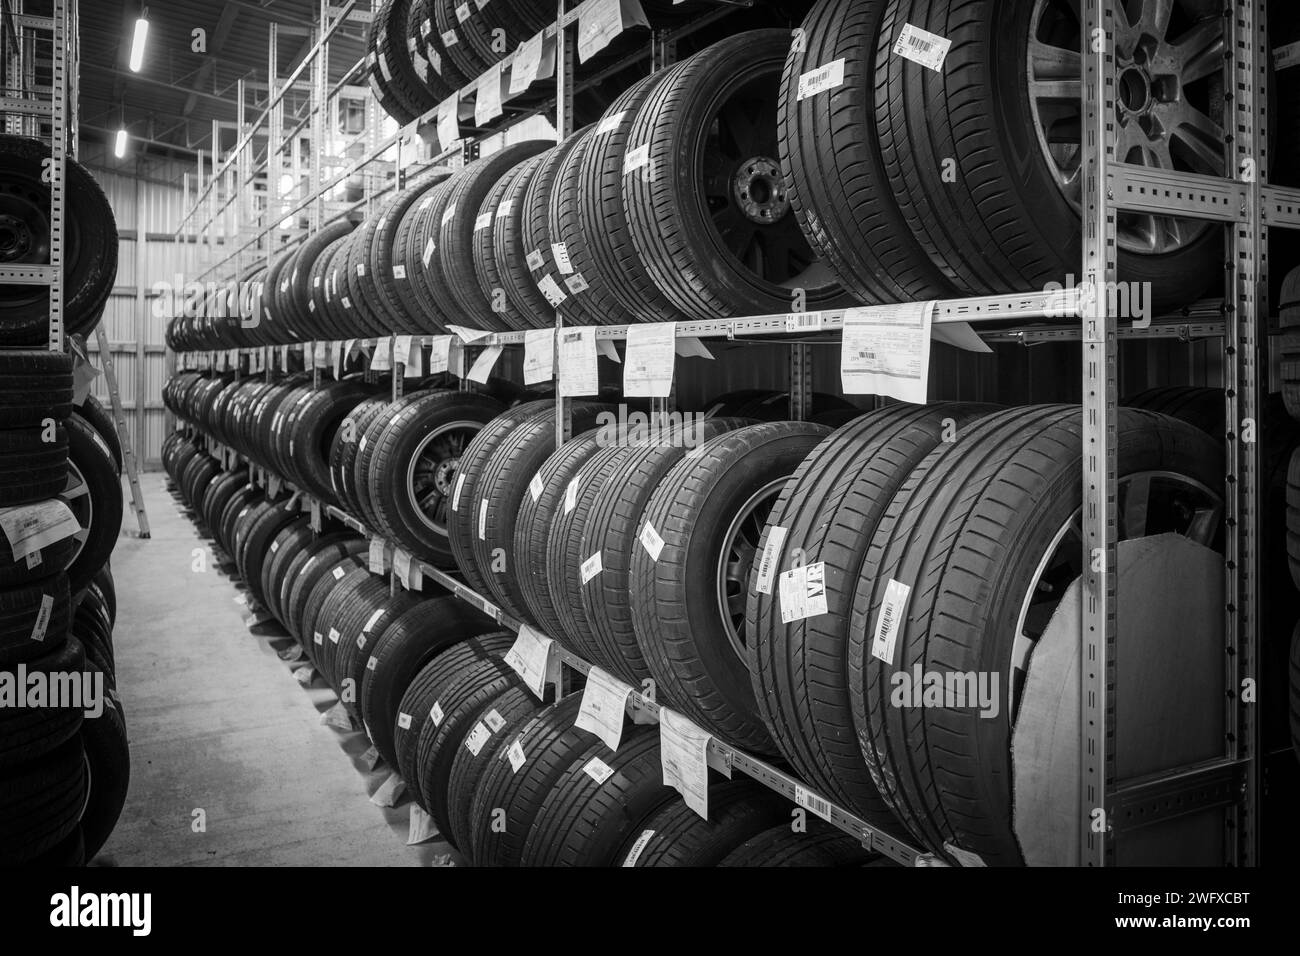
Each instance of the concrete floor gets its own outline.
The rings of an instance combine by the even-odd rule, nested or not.
[[[338,731],[321,723],[336,698],[318,678],[311,688],[303,688],[277,653],[285,639],[253,634],[243,620],[249,614],[236,583],[214,565],[210,542],[181,511],[183,504],[166,489],[166,476],[153,472],[141,477],[153,538],[140,541],[130,509],[112,563],[118,597],[115,637],[118,688],[127,718],[132,760],[130,791],[121,819],[95,865],[413,866],[446,865],[452,848],[440,839],[415,847],[406,846],[410,802],[384,810],[369,800],[390,773],[383,767],[368,773],[361,757],[369,745],[363,733]],[[206,832],[196,832],[193,823],[198,808],[206,813]],[[192,570],[197,554],[205,554],[207,571]]]

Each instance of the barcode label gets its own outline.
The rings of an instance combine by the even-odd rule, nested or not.
[[[512,772],[517,773],[526,761],[526,755],[519,741],[517,739],[510,747],[506,753],[512,768]]]
[[[479,215],[476,220],[474,231],[478,232],[490,227],[493,221],[493,217],[490,212]]]
[[[398,727],[402,729],[409,729],[412,723],[412,719],[411,715],[404,713],[399,713],[397,723]]]
[[[565,286],[569,289],[570,293],[575,295],[587,290],[589,286],[581,273],[575,273],[565,279]]]
[[[537,271],[543,269],[545,265],[545,257],[540,249],[529,253],[526,260],[528,266],[531,271]]]
[[[871,656],[888,664],[893,664],[897,638],[905,615],[911,587],[892,579],[886,589],[877,620],[871,648]]]
[[[580,569],[581,583],[585,585],[603,570],[602,561],[602,552],[598,551],[587,559],[582,562]]]
[[[766,542],[755,581],[755,593],[772,594],[771,590],[778,557],[782,550],[788,533],[787,529],[781,526],[773,526],[769,529],[767,542]]]
[[[894,54],[917,63],[926,68],[937,71],[941,69],[951,46],[951,40],[942,37],[910,24],[905,24],[893,49]]]
[[[574,271],[569,254],[566,243],[561,242],[552,244],[552,253],[559,271],[563,275],[571,275]]]
[[[801,75],[799,81],[797,95],[797,100],[801,101],[826,91],[839,87],[844,83],[845,75],[845,59],[841,58],[831,63]]]
[[[830,822],[830,802],[797,784],[795,784],[795,800],[797,804],[804,807],[819,817]]]
[[[649,144],[644,144],[628,151],[625,155],[624,170],[624,176],[649,165]]]
[[[652,524],[647,521],[639,537],[640,542],[652,559],[657,562],[664,546],[664,541]]]

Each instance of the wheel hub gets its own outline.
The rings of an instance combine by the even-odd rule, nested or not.
[[[21,259],[32,251],[34,237],[30,229],[24,220],[8,214],[0,214],[0,259],[11,261]]]
[[[450,494],[453,486],[454,480],[459,468],[460,458],[442,460],[438,463],[433,475],[433,483],[438,492],[444,495]]]
[[[743,162],[733,178],[733,190],[736,203],[750,221],[761,224],[772,224],[781,221],[790,211],[790,202],[784,178],[779,163],[769,158],[760,156]]]

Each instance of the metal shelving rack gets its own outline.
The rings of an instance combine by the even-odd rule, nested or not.
[[[64,348],[64,306],[63,267],[66,202],[66,157],[76,158],[77,142],[79,38],[77,0],[53,0],[51,17],[24,15],[22,0],[13,0],[11,21],[17,35],[10,38],[15,45],[6,65],[8,77],[20,79],[17,85],[0,90],[0,112],[5,118],[5,133],[40,139],[42,125],[49,123],[52,161],[48,170],[50,193],[50,261],[48,265],[0,266],[0,284],[44,285],[49,288],[49,350],[62,352]],[[51,83],[48,87],[37,85],[35,56],[28,56],[27,45],[41,34],[48,34],[51,45]]]
[[[1267,311],[1269,228],[1300,229],[1300,192],[1268,183],[1267,0],[1229,0],[1224,9],[1230,40],[1224,61],[1230,134],[1223,145],[1231,176],[1219,178],[1139,167],[1118,161],[1115,149],[1115,0],[1082,0],[1083,296],[1072,290],[952,299],[936,303],[934,322],[1011,325],[984,335],[997,341],[1080,341],[1083,403],[1083,614],[1081,638],[1081,816],[1077,826],[1081,864],[1098,867],[1114,863],[1116,839],[1124,832],[1196,809],[1224,806],[1229,864],[1254,865],[1259,855],[1259,730],[1252,706],[1237,690],[1256,675],[1259,657],[1259,448],[1256,440]],[[1224,703],[1227,731],[1222,759],[1136,781],[1116,781],[1117,563],[1118,342],[1132,338],[1221,339],[1224,345],[1226,432]],[[1107,296],[1087,294],[1117,280],[1116,217],[1127,211],[1164,213],[1220,223],[1230,235],[1224,299],[1203,303],[1144,329],[1120,324],[1106,311]],[[799,418],[812,401],[808,343],[834,341],[845,320],[843,311],[810,314],[755,316],[678,323],[679,337],[791,342],[792,413]],[[558,0],[556,128],[561,136],[573,131],[577,13]],[[730,763],[795,799],[805,790],[795,780],[733,751]],[[425,565],[424,574],[517,631],[519,624],[453,578]],[[462,348],[522,345],[524,332],[461,335]],[[832,806],[833,823],[883,849],[865,823]],[[678,33],[656,33],[651,56],[657,69],[670,63]],[[899,862],[926,864],[934,859],[900,844],[885,850]],[[569,404],[560,398],[556,416],[557,439],[572,437]],[[364,534],[370,533],[352,517],[315,502],[314,514],[329,514]],[[420,348],[438,336],[398,336],[389,347]],[[599,339],[625,339],[627,327],[599,327]],[[401,394],[402,368],[394,363],[394,399]],[[560,654],[569,667],[590,667],[571,655]],[[433,110],[411,126],[418,128],[435,117]],[[1104,809],[1103,826],[1095,826],[1096,809]],[[430,161],[441,162],[453,154],[446,149]]]

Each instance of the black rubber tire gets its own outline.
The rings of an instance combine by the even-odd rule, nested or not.
[[[337,625],[340,632],[339,647],[334,665],[341,700],[357,721],[361,720],[360,698],[369,656],[368,650],[390,624],[417,604],[420,598],[403,590],[390,595],[388,583],[376,576],[371,583],[363,585],[358,591],[354,605],[346,610]]]
[[[528,251],[525,246],[525,222],[528,212],[526,200],[531,184],[547,154],[543,153],[526,160],[508,180],[493,228],[493,262],[497,268],[506,295],[513,308],[513,314],[521,319],[527,328],[539,329],[554,325],[554,311],[533,281],[527,262]]]
[[[511,685],[488,700],[472,720],[483,725],[492,736],[475,753],[467,744],[459,747],[453,760],[447,785],[448,830],[443,837],[467,854],[472,844],[471,816],[473,796],[483,776],[501,752],[515,737],[524,724],[537,715],[543,706],[529,690],[521,686]]]
[[[89,798],[80,821],[84,836],[86,858],[91,859],[99,852],[115,828],[125,803],[130,779],[130,753],[124,717],[117,704],[109,698],[104,701],[104,712],[97,718],[84,720],[81,730],[81,739],[86,757],[89,780]]]
[[[3,781],[24,765],[30,764],[76,737],[83,723],[83,708],[51,706],[41,706],[9,707],[0,710],[0,793],[3,793]],[[46,685],[57,678],[61,682],[68,675],[75,675],[79,682],[86,665],[85,650],[77,640],[70,638],[47,646],[43,655],[18,665],[5,665],[6,683],[14,686],[18,679],[18,667],[24,667],[31,688],[30,676],[39,673],[47,675]]]
[[[724,858],[718,865],[724,867],[857,867],[882,862],[883,858],[869,850],[843,832],[819,820],[808,820],[807,832],[796,833],[790,824],[774,827],[747,840]]]
[[[544,140],[531,140],[514,144],[468,166],[452,180],[454,185],[449,202],[440,219],[438,253],[456,305],[464,324],[482,329],[503,331],[509,328],[493,308],[490,292],[479,285],[474,263],[474,234],[476,221],[485,200],[499,180],[519,163],[542,152],[550,145]]]
[[[527,609],[525,616],[548,635],[563,637],[563,624],[551,598],[549,567],[550,529],[566,502],[566,489],[582,468],[600,449],[597,429],[576,436],[550,456],[535,476],[542,489],[536,498],[532,493],[533,482],[517,517],[513,549],[514,579]]]
[[[98,322],[116,277],[118,258],[118,235],[110,203],[94,177],[77,161],[68,157],[65,167],[65,213],[63,243],[64,330],[67,335],[87,333]],[[49,147],[36,140],[0,134],[0,169],[4,169],[4,190],[13,208],[21,208],[30,220],[26,226],[33,230],[27,250],[11,252],[5,256],[6,265],[49,265],[48,224],[51,188],[43,179],[43,165],[50,156]],[[7,346],[43,346],[48,338],[49,289],[44,285],[7,285],[0,289],[0,344]]]
[[[393,767],[398,765],[392,737],[402,696],[418,672],[442,650],[462,641],[492,632],[497,625],[480,612],[455,598],[446,597],[423,601],[393,620],[375,641],[366,662],[366,672],[360,690],[360,706],[368,734],[381,756]]]
[[[451,553],[455,563],[471,588],[481,594],[490,592],[489,586],[473,561],[473,542],[480,516],[481,500],[479,485],[490,460],[516,427],[533,415],[547,408],[554,408],[554,402],[536,401],[522,404],[500,413],[483,427],[463,452],[456,472],[447,528]]]
[[[579,177],[587,185],[578,197],[579,224],[601,279],[626,312],[648,322],[675,321],[682,316],[660,290],[637,254],[623,200],[625,156],[638,111],[669,71],[654,72],[630,88],[616,99],[587,145]]]
[[[1081,507],[1080,467],[1082,415],[1078,407],[1039,406],[994,413],[967,427],[955,442],[941,444],[915,468],[882,517],[861,570],[853,599],[848,654],[854,726],[877,788],[916,841],[951,860],[946,843],[976,854],[989,866],[1023,863],[1011,820],[1010,707],[988,716],[977,707],[891,707],[891,675],[901,670],[999,674],[999,687],[1013,687],[1011,659],[1020,608],[1038,564],[1054,536]],[[1118,475],[1155,470],[1187,475],[1222,495],[1221,445],[1191,426],[1159,414],[1124,408],[1119,411]],[[912,589],[897,624],[891,662],[879,661],[869,650],[884,595],[892,580]]]
[[[665,805],[680,799],[677,791],[664,783],[658,732],[652,728],[638,727],[625,730],[618,752],[610,753],[605,743],[597,742],[576,756],[556,783],[533,823],[523,848],[521,866],[606,867],[617,863],[620,849],[632,834],[639,832],[644,821]],[[600,784],[586,769],[597,758],[614,772]],[[594,770],[603,773],[598,764]]]
[[[1291,636],[1289,663],[1289,725],[1292,748],[1298,760],[1300,760],[1300,623]]]
[[[523,330],[533,327],[529,317],[519,311],[509,293],[502,273],[511,267],[511,262],[498,259],[498,233],[504,231],[503,223],[509,219],[513,211],[513,205],[507,207],[503,201],[519,178],[535,168],[540,160],[536,156],[522,161],[502,175],[483,202],[475,223],[473,261],[480,289],[487,298],[495,315],[495,321],[512,330]],[[501,236],[502,247],[506,248],[504,236]]]
[[[746,614],[750,671],[759,712],[778,750],[803,780],[840,806],[847,807],[874,825],[897,831],[898,825],[870,777],[853,730],[846,651],[852,599],[864,558],[882,514],[916,465],[949,435],[955,438],[966,423],[993,409],[972,406],[896,404],[862,416],[827,437],[799,466],[770,513],[758,550],[763,557],[750,576]],[[777,583],[779,575],[794,568],[796,554],[801,565],[823,564],[827,613],[783,624]],[[759,563],[770,569],[766,581],[759,581]]]
[[[37,350],[0,350],[0,429],[39,427],[47,417],[62,423],[71,413],[73,394],[72,358],[71,354]]]
[[[35,425],[24,428],[0,431],[0,508],[31,504],[59,496],[64,490],[67,480],[67,466],[69,451],[69,437],[66,424],[56,422],[48,426]]]
[[[67,422],[69,471],[68,480],[71,486],[73,468],[81,474],[93,506],[93,515],[88,527],[82,524],[87,536],[68,569],[72,592],[76,594],[85,588],[98,570],[107,562],[115,546],[121,529],[124,506],[120,477],[110,449],[94,428],[75,414]],[[79,510],[74,502],[73,509],[75,515]]]
[[[329,660],[340,639],[340,634],[334,626],[338,618],[323,613],[331,598],[348,586],[348,578],[354,578],[351,588],[355,588],[362,576],[368,576],[366,556],[363,549],[328,563],[309,589],[298,624],[302,641],[309,658],[323,679],[329,682]]]
[[[1040,288],[1078,272],[1082,246],[1080,216],[1064,198],[1038,148],[1027,95],[1029,23],[1034,0],[890,0],[878,34],[872,108],[890,187],[907,224],[940,270],[948,274],[961,294],[999,293]],[[1119,281],[1152,284],[1155,309],[1161,312],[1199,299],[1222,272],[1223,242],[1221,230],[1206,228],[1202,237],[1180,252],[1156,258],[1119,251]],[[905,23],[949,39],[953,43],[941,71],[928,69],[890,52]],[[945,181],[946,159],[956,160],[955,182]]]
[[[501,632],[464,642],[443,652],[441,666],[428,677],[426,719],[421,722],[419,734],[411,740],[410,770],[418,775],[416,790],[441,833],[450,834],[450,807],[448,796],[451,767],[457,752],[474,728],[477,716],[488,700],[510,687],[523,687],[520,678],[502,659],[514,642],[512,634]],[[440,719],[432,719],[435,706]]]
[[[1300,447],[1292,453],[1287,474],[1286,507],[1286,539],[1289,571],[1296,588],[1300,590]]]
[[[236,556],[237,564],[242,579],[260,604],[267,605],[266,593],[263,587],[263,572],[268,562],[276,553],[270,549],[283,530],[293,526],[306,527],[308,522],[300,516],[296,508],[290,510],[285,502],[276,504],[270,504],[259,516],[258,520],[250,526],[244,539],[244,546]]]
[[[110,625],[115,627],[117,612],[117,600],[115,584],[110,565],[106,564],[93,577],[90,589],[92,593],[97,593],[102,601],[109,618]]]
[[[0,590],[0,667],[34,660],[63,645],[68,635],[72,617],[71,597],[66,574],[58,574],[22,587]]]
[[[633,548],[629,576],[634,631],[661,700],[671,703],[702,726],[738,747],[769,754],[775,747],[760,717],[746,657],[741,658],[720,615],[718,569],[725,548],[728,525],[747,502],[760,509],[753,496],[777,491],[830,430],[820,426],[794,422],[753,425],[720,436],[706,443],[695,458],[682,459],[661,483],[644,511],[644,522],[652,524],[664,543],[657,561],[642,547]],[[751,534],[755,546],[761,533],[761,522]],[[743,600],[744,583],[734,597]],[[747,643],[743,622],[739,640]],[[766,518],[755,510],[754,519]],[[747,583],[748,569],[741,568]]]
[[[305,630],[304,623],[311,595],[316,586],[347,558],[362,555],[368,550],[368,543],[350,533],[331,540],[322,537],[318,542],[327,542],[321,547],[312,548],[309,556],[294,579],[289,582],[289,589],[282,603],[286,616],[282,622],[311,656],[314,652],[313,633]]]
[[[75,407],[74,413],[92,426],[101,437],[110,450],[119,477],[123,468],[123,459],[121,439],[115,422],[110,411],[92,395],[87,395],[81,404]]]
[[[528,611],[518,580],[518,565],[514,564],[514,545],[517,523],[534,476],[556,449],[554,409],[545,407],[536,411],[513,430],[490,458],[475,488],[477,497],[475,530],[471,540],[470,557],[480,579],[486,581],[490,594],[503,609],[516,618],[528,618]],[[576,401],[570,406],[573,432],[581,433],[595,426],[599,413],[612,413],[612,406]]]
[[[734,177],[748,161],[761,157],[775,159],[779,153],[776,124],[781,70],[791,42],[788,30],[753,30],[721,40],[668,71],[640,108],[627,141],[629,146],[648,147],[648,165],[624,175],[624,203],[633,243],[641,261],[666,298],[685,316],[702,320],[744,315],[761,315],[845,307],[852,304],[829,267],[818,259],[790,211],[761,221],[746,214],[732,194]],[[719,181],[706,186],[710,203],[701,202],[701,167],[720,101],[745,89],[749,138],[730,147],[740,152],[726,157]],[[791,274],[769,277],[745,260],[752,254],[755,263],[776,263]],[[728,233],[753,230],[748,246],[738,251],[729,248]],[[727,199],[725,206],[714,208],[719,198]],[[779,185],[772,202],[782,200]]]
[[[376,526],[400,546],[442,568],[454,568],[454,541],[449,541],[456,518],[448,498],[478,437],[502,410],[501,404],[488,396],[462,392],[431,392],[410,403],[382,424],[382,429],[363,453],[361,465]],[[410,487],[406,478],[414,467],[416,453],[441,441],[445,445],[437,462],[446,474],[432,476],[432,490],[423,487],[423,493],[434,495],[430,500],[435,512],[427,518],[412,493],[422,493],[422,486]],[[474,439],[466,442],[462,433],[479,429]]]
[[[580,537],[578,552],[584,560],[599,552],[603,570],[579,591],[581,616],[601,664],[636,686],[652,678],[634,632],[631,601],[633,551],[644,547],[638,540],[644,526],[643,516],[657,489],[680,461],[715,437],[754,423],[741,418],[714,418],[690,425],[676,438],[627,449],[612,465],[612,472],[595,488],[588,515],[578,530]]]
[[[15,560],[8,538],[0,533],[0,591],[28,586],[60,574],[66,570],[72,559],[76,543],[71,537],[50,543],[31,556]]]
[[[589,748],[596,740],[595,735],[573,726],[580,707],[580,695],[571,695],[558,703],[545,707],[523,725],[515,737],[503,740],[474,793],[471,811],[470,846],[460,848],[462,853],[468,852],[473,866],[519,866],[525,841],[538,814],[575,756]],[[525,761],[516,772],[509,759],[509,750],[516,742],[522,750]]]
[[[670,801],[640,823],[639,830],[617,853],[614,864],[624,867],[714,867],[744,842],[791,819],[791,806],[786,798],[750,780],[737,778],[710,786],[708,794],[709,817],[705,819],[683,801]]]
[[[74,734],[72,738],[54,750],[0,779],[0,866],[14,866],[26,863],[56,847],[75,832],[87,795],[86,763],[80,739]]]

